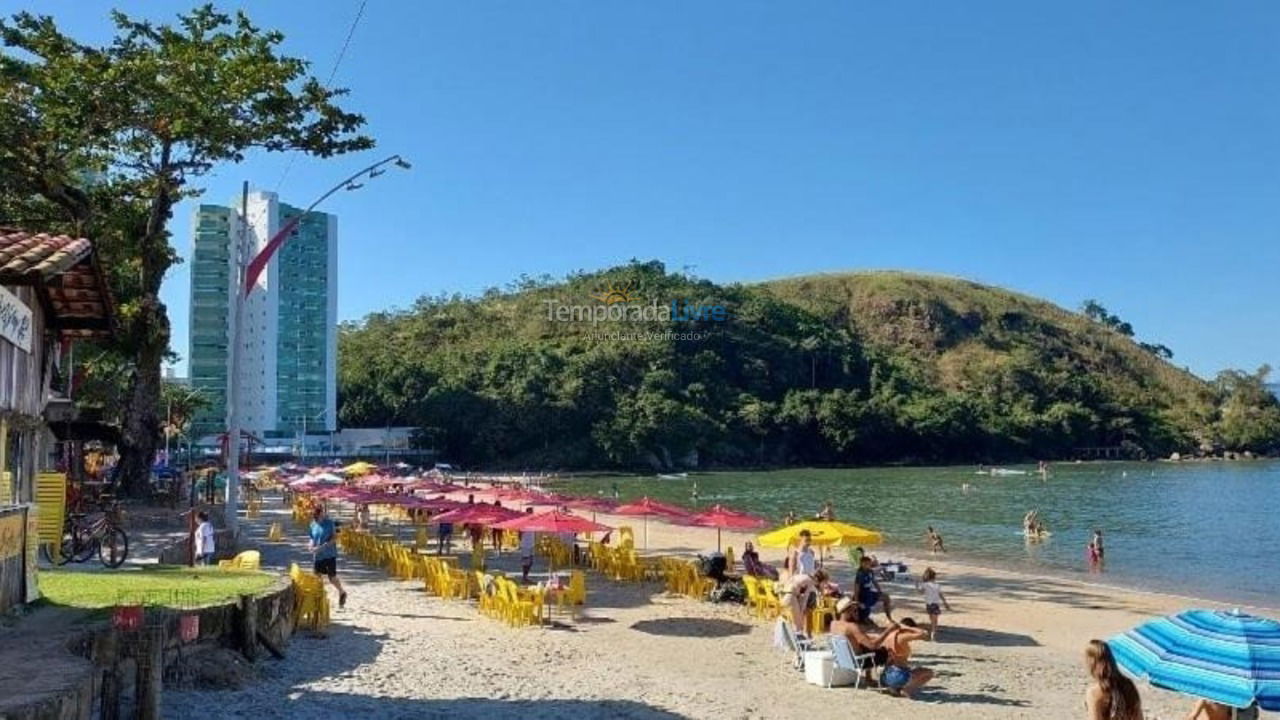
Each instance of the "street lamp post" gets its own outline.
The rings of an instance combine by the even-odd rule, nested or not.
[[[305,458],[307,453],[306,446],[307,426],[308,416],[304,413],[302,416],[302,427],[301,448],[300,455]],[[310,416],[311,419],[319,418],[323,416],[327,413],[327,409]]]
[[[237,282],[234,298],[234,324],[232,332],[227,420],[228,450],[226,499],[226,521],[228,528],[234,532],[238,524],[239,458],[240,434],[240,372],[242,348],[242,331],[245,301],[271,258],[302,219],[324,201],[340,190],[354,191],[364,186],[356,180],[363,178],[372,179],[385,172],[385,166],[390,165],[407,170],[412,166],[398,154],[383,159],[349,176],[321,195],[277,232],[248,263],[248,219],[247,215],[248,181],[243,184],[240,228],[236,258]]]

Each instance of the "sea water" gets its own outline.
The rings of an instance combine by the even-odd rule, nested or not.
[[[615,484],[624,500],[645,496],[691,506],[695,482],[699,508],[717,503],[763,515],[777,525],[789,510],[801,518],[813,516],[827,499],[833,501],[838,519],[882,531],[889,546],[908,549],[916,558],[927,557],[923,535],[930,524],[944,536],[948,558],[1015,570],[1271,608],[1280,606],[1280,461],[1241,461],[1237,462],[1066,463],[1051,465],[1045,477],[1032,466],[1010,466],[1028,474],[996,476],[977,473],[974,466],[835,469],[797,469],[763,472],[691,473],[687,478],[663,479],[655,476],[574,478],[565,485],[566,490],[610,496]],[[1022,518],[1035,508],[1053,535],[1040,543],[1027,543],[1021,532]],[[1106,553],[1101,573],[1090,567],[1085,550],[1095,528],[1103,531]]]

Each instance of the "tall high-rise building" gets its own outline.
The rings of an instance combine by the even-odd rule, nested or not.
[[[328,432],[336,429],[336,265],[337,217],[329,214],[313,212],[304,216],[259,278],[243,309],[240,404],[241,428],[264,437],[291,437],[300,432]],[[201,205],[196,212],[191,280],[189,365],[192,386],[203,390],[212,402],[195,420],[196,436],[225,431],[230,375],[230,347],[234,321],[231,299],[235,282],[235,245],[240,232],[239,202],[231,206]],[[280,202],[273,192],[251,192],[248,197],[246,254],[250,258],[301,210]]]

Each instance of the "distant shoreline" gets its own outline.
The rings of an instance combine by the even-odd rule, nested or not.
[[[481,469],[461,472],[456,474],[472,473],[502,475],[516,475],[523,472],[546,474],[543,480],[601,477],[633,478],[638,477],[655,478],[665,474],[686,473],[691,477],[702,475],[725,473],[755,473],[812,470],[864,470],[910,468],[922,469],[933,468],[978,468],[979,463],[940,463],[936,464],[920,463],[887,463],[864,465],[790,465],[768,466],[721,466],[702,468],[684,468],[668,470],[645,470],[593,469],[564,471],[496,469]],[[1137,465],[1160,464],[1200,464],[1273,462],[1280,461],[1280,456],[1256,455],[1252,457],[1227,458],[1218,456],[1150,459],[1146,460],[1122,459],[1108,459],[1049,461],[1050,470],[1055,466],[1087,466],[1133,464]],[[1005,463],[981,463],[985,467],[1013,468],[1022,469],[1029,467],[1031,474],[1035,472],[1036,460]]]

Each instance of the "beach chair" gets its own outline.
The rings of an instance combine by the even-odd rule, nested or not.
[[[260,569],[260,552],[255,550],[248,550],[240,553],[230,559],[219,561],[218,566],[220,569],[233,570],[256,570]]]
[[[817,636],[818,634],[826,631],[828,618],[833,622],[835,619],[835,600],[831,598],[819,597],[818,602],[814,608],[810,610],[807,617],[808,625],[808,631],[811,636]]]
[[[842,669],[853,673],[855,678],[853,686],[855,690],[859,688],[864,676],[863,663],[871,663],[874,658],[874,653],[856,654],[847,637],[833,634],[828,636],[828,644],[833,656],[832,666],[825,679],[827,688],[831,688],[833,679],[836,669]]]
[[[311,574],[303,573],[296,563],[292,563],[289,572],[293,584],[295,611],[295,627],[319,631],[328,625],[330,619],[328,598],[320,578]]]
[[[783,610],[781,600],[778,596],[775,590],[774,583],[767,580],[758,580],[758,587],[761,593],[764,616],[767,619],[781,615]]]
[[[794,668],[803,671],[804,667],[804,653],[811,650],[815,649],[811,639],[798,636],[795,632],[790,623],[783,618],[778,618],[775,625],[774,642],[775,647],[788,653],[792,656],[792,663]]]
[[[758,586],[759,580],[753,576],[745,575],[742,578],[746,594],[746,602],[750,614],[755,617],[763,617],[763,598]]]
[[[494,616],[497,606],[495,602],[494,583],[493,577],[480,570],[473,571],[476,581],[478,589],[477,595],[478,607],[481,614],[490,617]]]
[[[584,572],[579,570],[575,570],[571,573],[567,596],[569,602],[573,605],[584,605],[586,600],[587,592]]]

